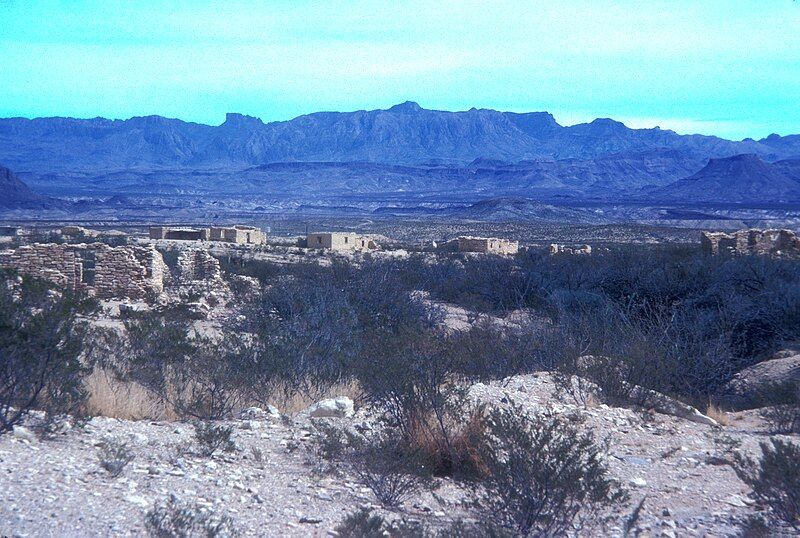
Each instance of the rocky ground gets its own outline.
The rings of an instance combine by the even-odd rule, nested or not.
[[[348,514],[362,506],[378,506],[370,490],[348,473],[323,473],[313,439],[320,420],[332,421],[355,434],[370,429],[374,417],[363,407],[348,419],[315,419],[304,411],[290,418],[261,412],[227,423],[234,427],[235,450],[202,457],[195,443],[193,425],[179,422],[127,421],[98,417],[44,441],[24,427],[0,438],[0,536],[131,536],[144,534],[146,511],[172,495],[210,513],[230,516],[243,536],[335,536],[334,528]],[[756,456],[759,442],[767,438],[756,412],[731,413],[728,426],[712,427],[671,416],[596,405],[585,408],[553,395],[554,384],[547,374],[514,377],[502,383],[473,385],[470,394],[476,401],[504,405],[511,399],[533,413],[549,409],[590,431],[608,446],[607,460],[611,473],[631,492],[629,504],[604,518],[603,535],[621,535],[622,521],[644,497],[644,506],[636,528],[645,536],[737,536],[740,523],[756,510],[746,488],[729,466],[718,462],[724,435],[741,442],[740,450]],[[443,526],[456,518],[469,516],[467,496],[451,479],[438,479],[433,488],[407,501],[399,512],[385,515],[422,520],[433,526]],[[99,465],[103,446],[109,439],[127,443],[135,458],[116,479]]]

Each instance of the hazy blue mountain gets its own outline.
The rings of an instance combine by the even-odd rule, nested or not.
[[[793,170],[789,163],[773,164],[766,163],[755,154],[742,154],[726,158],[710,159],[707,165],[695,174],[651,193],[659,199],[686,202],[762,202],[775,203],[800,201],[800,181],[787,175],[786,170]]]
[[[662,129],[631,129],[611,119],[598,119],[589,123],[566,127],[560,125],[547,112],[513,113],[482,109],[454,112],[427,110],[408,102],[383,110],[344,112],[320,112],[298,117],[289,121],[265,123],[258,119],[238,114],[229,114],[220,126],[209,126],[156,116],[131,118],[127,120],[52,118],[28,119],[18,118],[0,119],[0,161],[20,171],[40,173],[51,170],[185,167],[206,168],[227,168],[287,161],[344,162],[361,161],[391,164],[450,163],[465,165],[479,158],[516,162],[527,160],[591,159],[624,152],[643,152],[658,148],[678,151],[697,158],[721,157],[752,152],[769,161],[800,156],[800,136],[771,136],[760,141],[748,140],[735,142],[709,136],[681,135]]]

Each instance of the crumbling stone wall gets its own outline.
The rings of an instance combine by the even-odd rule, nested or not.
[[[74,244],[48,244],[26,245],[0,255],[0,267],[11,268],[25,274],[44,279],[60,287],[82,290],[98,298],[125,297],[136,299],[143,299],[163,291],[166,268],[161,255],[154,248],[128,246],[112,247],[104,243]]]
[[[592,253],[592,248],[589,244],[585,244],[575,248],[553,243],[549,245],[549,251],[550,255],[561,254],[588,255]]]
[[[794,231],[782,229],[771,229],[765,230],[752,229],[748,230],[741,230],[731,234],[720,232],[701,232],[701,248],[704,253],[711,255],[735,255],[752,254],[794,257],[800,257],[800,239]]]
[[[516,254],[519,249],[519,245],[517,241],[511,241],[506,239],[463,236],[456,239],[457,243],[458,251],[463,252],[474,252],[492,254]]]
[[[177,259],[178,277],[181,282],[185,282],[201,280],[221,280],[221,270],[219,260],[210,255],[207,250],[201,250],[188,250],[180,252]]]
[[[236,225],[227,227],[183,227],[153,226],[149,228],[149,239],[163,240],[200,241],[217,241],[238,244],[251,244],[260,245],[266,243],[266,235],[261,229],[251,226]]]

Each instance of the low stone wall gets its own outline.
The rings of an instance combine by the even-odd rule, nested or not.
[[[179,281],[186,282],[201,280],[216,280],[221,279],[221,270],[219,261],[215,258],[206,250],[187,250],[179,253],[177,261],[178,273]]]
[[[554,243],[549,245],[549,253],[552,255],[560,254],[583,255],[590,255],[592,252],[592,247],[587,244],[582,245],[579,247],[568,247],[564,245]]]
[[[126,297],[134,299],[143,299],[163,291],[166,266],[160,253],[153,248],[128,246],[112,247],[103,243],[77,244],[48,244],[28,245],[0,254],[0,267],[15,269],[20,273],[44,279],[60,287],[82,290],[98,298]]]
[[[752,229],[748,230],[741,230],[730,234],[719,232],[701,232],[701,247],[704,253],[711,255],[737,255],[752,254],[794,257],[800,257],[800,239],[794,231],[782,229],[771,229],[765,230]]]

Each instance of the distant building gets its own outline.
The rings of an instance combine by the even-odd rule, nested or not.
[[[210,233],[210,228],[171,227],[161,226],[155,226],[149,228],[149,235],[151,239],[185,240],[186,241],[204,241],[209,239]]]
[[[266,234],[261,229],[250,226],[236,225],[232,227],[212,227],[210,230],[210,240],[228,242],[239,244],[254,244],[258,245],[266,243]]]
[[[701,232],[701,247],[704,253],[711,255],[755,254],[796,257],[800,256],[800,239],[792,230],[778,229],[771,229],[765,230],[752,229],[748,230],[741,230],[731,234],[719,232]]]
[[[307,234],[307,248],[314,248],[344,251],[351,250],[365,251],[378,249],[378,245],[371,238],[364,236],[360,236],[352,232],[317,232]]]
[[[519,242],[496,238],[487,238],[479,237],[461,236],[456,239],[457,250],[461,252],[472,252],[492,254],[513,255],[518,253],[519,249]]]
[[[18,237],[24,235],[25,231],[23,228],[16,226],[0,226],[0,237]]]
[[[150,227],[148,236],[152,239],[162,240],[205,241],[217,241],[238,244],[249,244],[260,245],[266,243],[266,234],[259,228],[249,226],[235,225],[228,227],[201,227],[203,228],[156,226]]]

